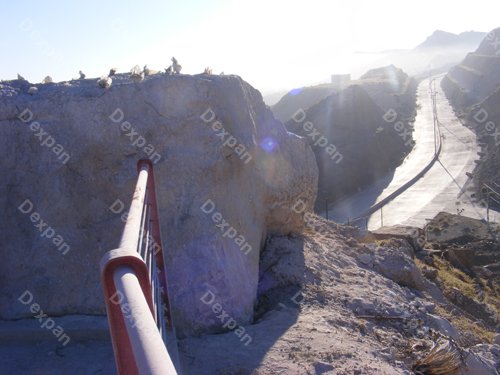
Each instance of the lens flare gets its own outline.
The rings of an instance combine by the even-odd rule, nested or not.
[[[302,92],[302,88],[294,88],[296,89],[292,89],[290,92],[290,95],[295,96],[301,93]]]
[[[271,153],[274,151],[277,145],[277,143],[275,139],[271,137],[265,137],[265,138],[261,140],[260,144],[261,148],[265,150],[266,152]]]

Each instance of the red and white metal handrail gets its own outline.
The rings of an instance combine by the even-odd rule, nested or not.
[[[101,261],[101,279],[117,369],[119,374],[163,374],[177,374],[172,359],[178,364],[175,332],[171,318],[167,284],[160,229],[153,170],[153,166],[150,160],[143,159],[138,162],[139,175],[119,248],[106,253]],[[172,344],[167,348],[168,341],[172,339]]]

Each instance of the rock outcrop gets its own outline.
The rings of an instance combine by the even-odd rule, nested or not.
[[[216,330],[221,326],[211,308],[201,298],[210,290],[228,314],[242,325],[251,321],[256,300],[260,249],[269,233],[290,233],[302,228],[304,211],[310,210],[315,199],[318,172],[314,156],[306,140],[287,132],[266,107],[259,92],[236,76],[150,76],[135,84],[128,75],[114,75],[112,88],[99,88],[95,79],[38,85],[37,96],[28,95],[29,83],[21,81],[2,82],[0,89],[0,173],[4,178],[0,188],[0,206],[6,220],[0,221],[0,234],[3,259],[0,268],[1,281],[0,318],[11,319],[32,316],[29,305],[18,300],[26,290],[48,315],[83,314],[105,314],[98,272],[99,260],[106,251],[117,247],[123,226],[122,216],[128,209],[136,179],[136,161],[148,156],[155,164],[157,191],[174,317],[181,334]],[[299,200],[301,209],[293,209]]]

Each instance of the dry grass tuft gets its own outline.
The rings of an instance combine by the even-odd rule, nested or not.
[[[458,374],[458,372],[463,363],[462,353],[456,344],[451,340],[441,345],[435,345],[431,350],[427,356],[417,362],[411,367],[415,374],[420,375],[453,375]]]

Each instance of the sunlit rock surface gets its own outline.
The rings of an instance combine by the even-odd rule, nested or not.
[[[219,329],[220,323],[210,306],[201,299],[210,290],[226,312],[241,324],[251,322],[257,290],[259,253],[268,233],[288,233],[301,229],[304,211],[311,209],[315,199],[318,173],[315,158],[307,141],[287,132],[266,107],[259,92],[236,76],[151,76],[140,82],[131,82],[129,75],[116,75],[109,90],[98,87],[97,78],[38,86],[37,93],[27,93],[32,85],[25,81],[2,82],[0,88],[0,171],[3,181],[0,185],[0,204],[4,217],[0,222],[0,234],[3,259],[0,268],[0,318],[9,319],[32,316],[30,304],[37,302],[46,314],[105,314],[98,269],[99,261],[105,252],[117,247],[124,224],[121,216],[128,209],[136,180],[136,161],[148,157],[154,160],[163,239],[166,250],[169,286],[174,314],[180,334]],[[33,296],[33,301],[25,304],[17,299],[28,289]]]

